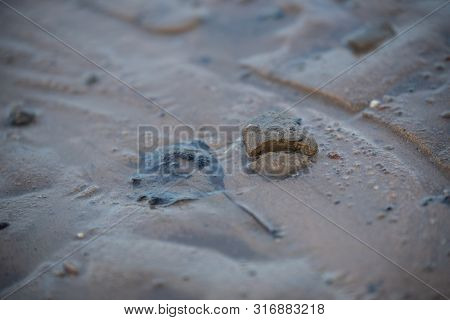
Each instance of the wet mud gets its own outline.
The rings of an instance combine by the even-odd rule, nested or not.
[[[124,9],[122,2],[114,0],[115,1],[98,1],[94,3],[86,2],[87,6],[91,6],[102,12],[113,16],[130,23],[149,32],[162,35],[176,35],[191,31],[197,27],[206,19],[207,15],[204,9],[196,7],[184,1],[164,1],[158,0],[147,3],[137,0],[133,0],[128,2]]]

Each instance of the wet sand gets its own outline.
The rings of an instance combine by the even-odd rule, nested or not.
[[[443,3],[439,1],[262,1],[184,1],[181,7],[174,1],[152,1],[146,6],[140,1],[128,1],[124,9],[120,1],[13,1],[16,9],[166,109],[169,115],[5,6],[0,4],[0,111],[0,294],[11,299],[170,299],[174,298],[223,299],[436,299],[450,296],[449,123],[449,5],[398,38],[400,33]],[[354,53],[347,43],[356,32],[381,21],[388,21],[396,34],[385,38],[393,42],[289,111],[292,118],[300,118],[320,146],[313,164],[298,175],[275,181],[239,170],[224,176],[224,193],[216,190],[199,199],[151,209],[146,202],[138,202],[130,178],[137,173],[137,125],[174,126],[183,122],[197,128],[203,125],[239,125],[268,111],[283,111],[324,82],[371,53]],[[232,161],[240,164],[241,140],[223,141],[216,145],[207,140],[225,168]],[[17,103],[33,111],[35,118],[25,126],[10,125],[10,111]],[[284,236],[276,238],[243,209],[242,205]],[[191,186],[201,188],[203,183],[190,179]]]

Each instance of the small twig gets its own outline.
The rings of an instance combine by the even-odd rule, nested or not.
[[[258,223],[263,229],[269,233],[272,237],[277,239],[282,237],[283,236],[282,231],[274,227],[268,222],[257,214],[248,208],[246,206],[239,203],[234,199],[225,191],[223,191],[223,194],[235,205],[246,213]]]

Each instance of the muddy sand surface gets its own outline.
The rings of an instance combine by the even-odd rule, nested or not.
[[[9,2],[18,12],[0,3],[0,282],[1,297],[12,299],[170,299],[174,298],[225,299],[316,299],[436,299],[450,297],[450,104],[449,76],[450,62],[450,5],[442,6],[445,1],[276,0],[230,1],[213,0],[181,1],[32,0]],[[287,112],[294,119],[299,118],[318,144],[318,151],[307,168],[282,180],[249,173],[241,165],[242,139],[204,139],[194,152],[214,152],[220,166],[238,168],[213,180],[196,174],[185,179],[165,198],[156,198],[152,190],[160,190],[167,182],[155,179],[136,188],[138,124],[159,127],[187,124],[197,128],[206,124],[243,126],[248,120],[271,111],[281,111],[308,97]],[[59,38],[66,46],[27,20],[25,16]],[[168,112],[163,111],[143,97],[150,97]],[[71,46],[91,61],[86,60],[67,46]]]

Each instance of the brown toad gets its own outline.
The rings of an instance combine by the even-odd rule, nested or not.
[[[252,170],[270,176],[284,177],[295,173],[302,168],[307,166],[309,157],[314,156],[318,150],[318,146],[315,140],[302,126],[302,120],[299,118],[293,118],[284,113],[268,112],[252,119],[251,119],[242,131],[243,142],[245,150],[251,162],[248,167]]]

